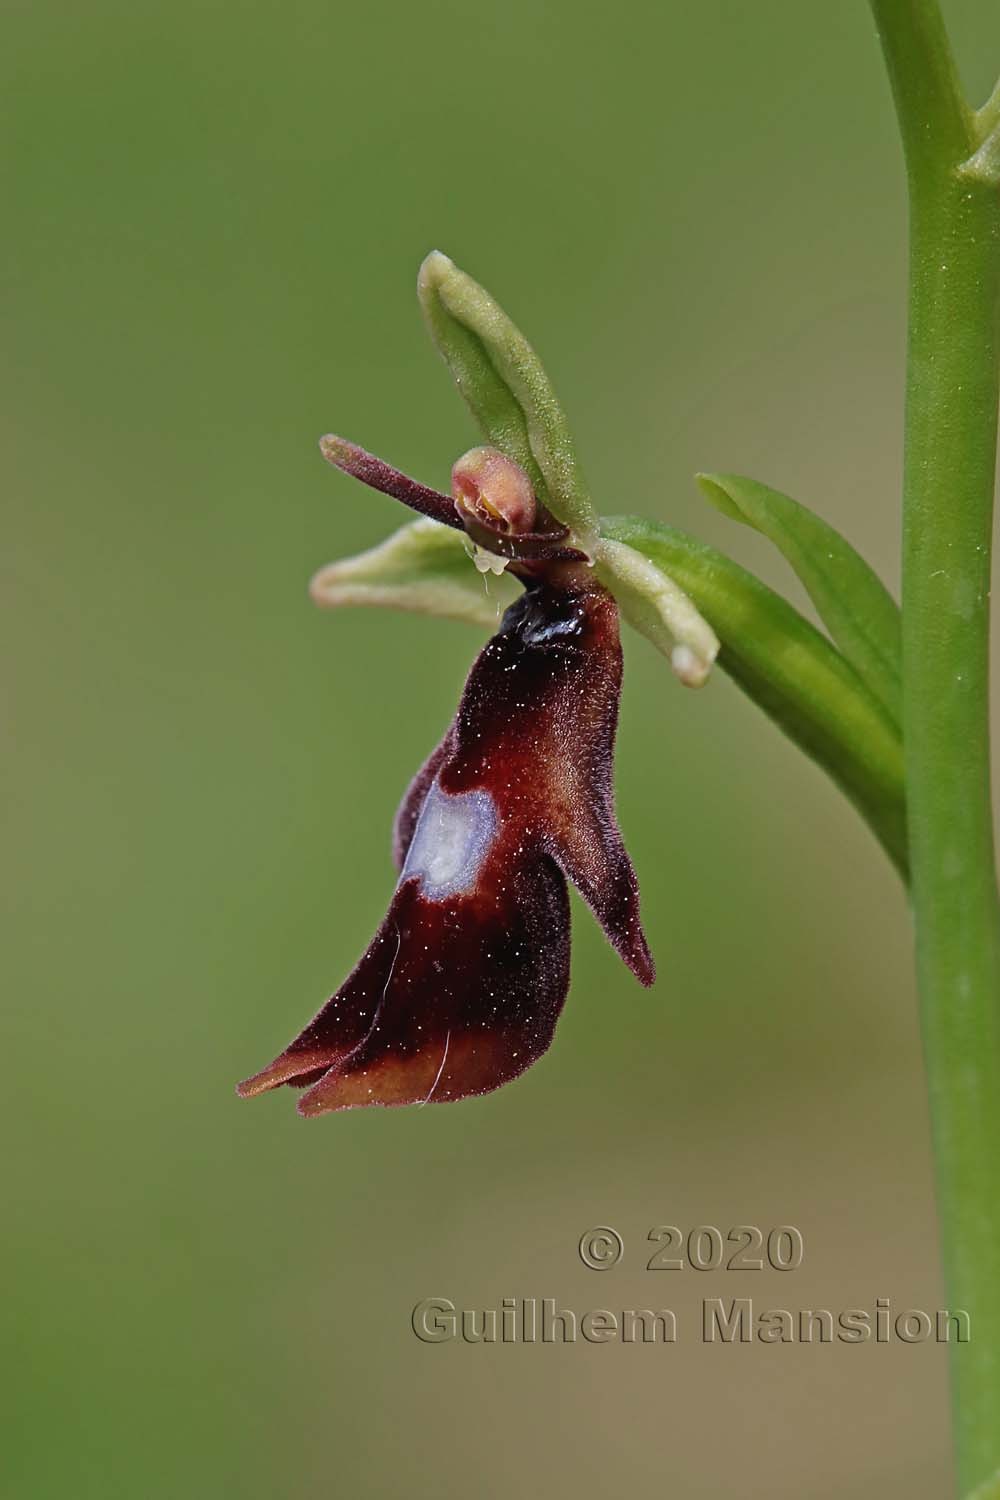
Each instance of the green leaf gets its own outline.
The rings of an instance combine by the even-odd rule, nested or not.
[[[423,517],[403,527],[381,543],[359,555],[331,563],[319,571],[310,582],[310,595],[318,605],[328,608],[358,605],[387,607],[447,617],[495,629],[500,614],[521,590],[510,577],[490,577],[487,582],[472,561],[466,535]]]
[[[865,818],[904,877],[907,864],[903,759],[900,733],[889,712],[835,647],[784,599],[718,551],[675,529],[640,517],[603,518],[602,533],[609,540],[627,543],[670,577],[686,592],[722,642],[717,664],[780,726],[789,738],[825,769]]]
[[[423,261],[418,281],[418,292],[431,335],[488,442],[518,462],[531,478],[539,498],[556,519],[568,526],[582,550],[593,553],[598,538],[597,516],[582,475],[568,423],[542,365],[528,341],[489,294],[441,252],[434,251]]]
[[[726,516],[747,524],[773,541],[795,570],[837,646],[897,723],[901,723],[901,629],[899,608],[875,572],[837,531],[795,500],[753,480],[733,475],[699,474],[698,481],[707,498]]]

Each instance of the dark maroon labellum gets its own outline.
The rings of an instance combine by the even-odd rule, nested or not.
[[[307,1087],[298,1105],[305,1116],[361,1105],[450,1101],[489,1091],[517,1076],[544,1053],[552,1036],[570,982],[567,877],[579,888],[621,956],[643,984],[653,983],[654,966],[641,928],[636,880],[614,817],[612,762],[622,667],[616,603],[583,565],[551,564],[510,609],[471,670],[453,725],[410,786],[396,819],[394,854],[401,874],[387,916],[355,970],[309,1025],[271,1065],[239,1086],[245,1097],[284,1083]]]

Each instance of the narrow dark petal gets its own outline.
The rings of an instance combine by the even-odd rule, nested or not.
[[[464,529],[452,498],[425,486],[402,473],[367,451],[337,436],[328,435],[320,439],[320,450],[326,460],[339,469],[378,491],[390,495],[417,512],[459,530]]]
[[[456,529],[465,530],[478,544],[500,556],[513,560],[539,561],[583,559],[584,554],[565,544],[570,532],[542,511],[541,518],[549,523],[545,530],[517,532],[487,519],[460,514],[453,499],[409,477],[360,447],[334,435],[322,437],[319,445],[324,458],[335,467],[375,489],[391,496],[415,511]]]
[[[386,919],[357,968],[309,1026],[272,1065],[240,1087],[249,1095],[283,1083],[309,1086],[299,1105],[305,1115],[361,1105],[453,1100],[497,1088],[542,1056],[551,1040],[569,983],[569,928],[566,875],[576,883],[620,954],[643,983],[652,983],[654,970],[640,925],[636,880],[614,819],[612,759],[621,677],[617,607],[585,567],[557,569],[513,605],[472,669],[453,725],[411,784],[397,816],[394,840],[401,876]]]

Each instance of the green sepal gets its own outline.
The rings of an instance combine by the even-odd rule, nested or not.
[[[407,524],[367,552],[326,565],[310,582],[310,597],[322,607],[379,606],[451,618],[495,630],[500,615],[521,590],[509,576],[485,578],[472,563],[471,546],[464,534],[423,518]]]
[[[596,568],[597,577],[615,596],[623,615],[631,626],[646,637],[669,660],[676,675],[686,686],[700,687],[706,682],[719,650],[720,641],[679,584],[639,551],[622,541],[603,536],[598,546]]]
[[[434,251],[423,261],[418,280],[418,295],[433,339],[488,442],[518,462],[531,479],[539,499],[557,520],[569,527],[579,548],[591,555],[597,544],[598,518],[584,481],[567,420],[543,367],[528,341],[495,300],[476,282],[439,251]]]

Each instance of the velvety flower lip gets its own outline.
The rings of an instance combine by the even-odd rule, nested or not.
[[[487,1092],[514,1078],[546,1052],[570,983],[568,879],[576,885],[622,958],[644,985],[653,983],[654,967],[641,926],[636,878],[615,821],[611,766],[622,672],[617,605],[584,564],[549,561],[524,567],[525,594],[510,607],[471,670],[456,718],[405,794],[394,825],[394,857],[401,874],[386,917],[354,971],[304,1030],[269,1066],[238,1087],[247,1097],[285,1083],[306,1088],[298,1107],[305,1116],[357,1106],[451,1101]]]
[[[285,1083],[305,1089],[298,1107],[307,1116],[351,1107],[455,1100],[493,1090],[523,1072],[550,1044],[570,981],[568,882],[575,884],[619,954],[642,984],[653,984],[654,967],[640,922],[637,882],[615,818],[612,764],[622,673],[618,610],[665,654],[682,683],[704,683],[721,643],[678,582],[597,514],[566,417],[534,348],[485,289],[438,251],[422,262],[417,291],[429,332],[485,440],[452,465],[449,495],[433,489],[338,435],[322,437],[319,448],[330,465],[408,506],[421,517],[358,557],[336,560],[313,577],[310,595],[325,608],[372,603],[491,625],[503,602],[509,606],[470,672],[454,721],[412,782],[396,815],[392,842],[398,880],[385,918],[351,975],[275,1061],[238,1087],[248,1097]]]

